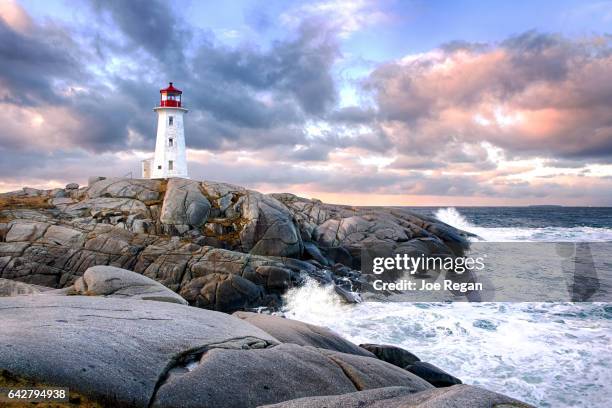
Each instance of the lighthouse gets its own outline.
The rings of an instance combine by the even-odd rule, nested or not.
[[[155,153],[153,159],[144,160],[142,163],[142,174],[143,178],[162,178],[177,177],[188,178],[188,173],[186,155],[186,148],[184,130],[184,114],[189,111],[182,106],[181,99],[182,91],[174,87],[171,81],[168,87],[160,90],[160,100],[159,105],[153,109],[157,114],[157,131]]]

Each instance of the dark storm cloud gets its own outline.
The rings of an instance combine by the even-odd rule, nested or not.
[[[63,99],[53,88],[53,81],[70,81],[74,79],[83,79],[85,75],[79,62],[83,55],[70,37],[69,33],[59,28],[49,28],[37,27],[28,36],[16,31],[0,19],[0,82],[5,90],[10,92],[5,96],[0,95],[3,101],[16,104],[34,105]]]
[[[299,29],[295,39],[274,42],[270,50],[262,51],[251,46],[232,49],[205,43],[200,46],[193,61],[193,78],[192,89],[197,92],[191,96],[197,104],[214,114],[217,119],[230,121],[242,126],[268,128],[281,123],[294,123],[302,121],[304,115],[322,115],[335,103],[337,91],[330,70],[339,53],[335,37],[321,25],[316,25],[312,22],[305,22]]]
[[[151,54],[158,57],[175,66],[182,66],[184,60],[183,49],[188,39],[190,33],[179,22],[171,8],[172,3],[160,0],[131,0],[127,1],[117,0],[90,0],[98,11],[108,11],[118,26],[136,45],[141,46]]]

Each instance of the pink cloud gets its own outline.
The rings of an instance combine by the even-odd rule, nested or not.
[[[368,88],[374,91],[382,119],[399,148],[409,149],[427,140],[432,151],[451,140],[460,140],[467,143],[488,142],[520,154],[609,158],[612,154],[612,52],[610,39],[601,39],[596,42],[574,42],[561,38],[530,33],[495,46],[437,50],[384,65],[375,70],[367,82]]]

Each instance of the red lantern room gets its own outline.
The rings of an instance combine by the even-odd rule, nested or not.
[[[168,87],[160,90],[161,97],[160,106],[163,107],[181,107],[181,97],[182,91],[174,87],[172,82],[170,82]]]

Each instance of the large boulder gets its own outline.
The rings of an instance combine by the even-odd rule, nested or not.
[[[119,298],[132,298],[146,300],[161,301],[182,304],[187,304],[187,301],[174,292],[154,280],[147,277],[131,271],[111,266],[99,265],[87,269],[83,275],[74,284],[68,291],[79,295],[100,296]]]
[[[168,182],[161,211],[160,220],[163,224],[175,226],[180,232],[188,230],[191,227],[199,227],[206,223],[211,209],[211,204],[202,192],[199,182],[180,178],[171,178]]]
[[[183,362],[212,348],[225,347],[268,347],[278,343],[272,336],[249,324],[226,314],[171,303],[78,296],[50,296],[43,295],[0,298],[0,370],[38,383],[65,387],[90,397],[106,406],[148,407],[158,387],[173,369],[180,369]],[[199,398],[202,388],[190,389],[190,395],[195,399]],[[218,375],[226,374],[230,377],[240,374],[225,370]],[[212,404],[218,408],[222,404]]]
[[[231,312],[257,306],[262,304],[263,292],[262,288],[239,275],[233,274],[224,274],[215,273],[192,279],[182,288],[180,294],[192,304],[199,307],[227,312]]]
[[[305,346],[309,346],[370,357],[376,357],[371,352],[352,343],[346,340],[327,328],[277,316],[239,311],[233,315],[252,324],[267,332],[278,340],[283,343],[290,343]]]
[[[416,393],[408,387],[389,387],[344,394],[344,395],[308,397],[266,406],[260,408],[392,408],[513,408],[529,408],[533,406],[512,398],[474,386],[464,385],[457,385],[448,388],[432,389]]]
[[[417,361],[403,368],[422,378],[431,384],[438,388],[451,386],[461,384],[462,381],[432,364],[427,362]]]
[[[367,344],[359,344],[360,347],[372,353],[381,360],[402,368],[403,368],[421,360],[418,357],[412,353],[406,350],[396,346],[366,343]]]
[[[406,386],[414,392],[430,389],[431,385],[419,378],[396,367],[372,358],[341,353],[310,347],[303,347],[293,344],[283,344],[275,347],[245,350],[216,348],[204,354],[191,371],[170,378],[160,387],[152,406],[168,408],[176,407],[187,408],[193,407],[246,408],[312,395],[330,395],[383,386]]]
[[[300,234],[293,220],[292,215],[286,207],[273,197],[252,191],[248,191],[238,199],[236,203],[227,212],[239,214],[242,226],[239,232],[240,242],[243,251],[259,255],[297,257],[301,255],[303,248]]]

